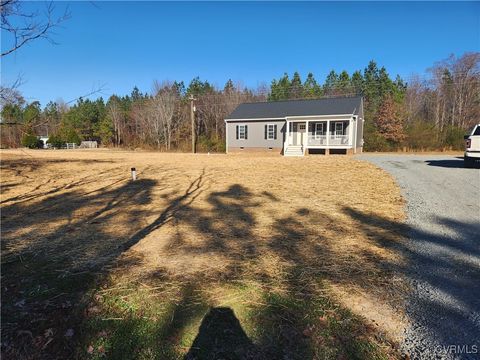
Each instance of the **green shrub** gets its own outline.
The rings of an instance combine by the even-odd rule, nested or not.
[[[387,151],[391,150],[391,146],[387,140],[380,134],[374,125],[370,122],[366,122],[364,129],[364,150],[368,152],[377,151]]]
[[[80,145],[81,141],[81,139],[77,132],[72,128],[66,128],[68,129],[64,129],[62,133],[62,138],[64,139],[65,143],[75,143],[76,145]]]
[[[211,138],[207,136],[203,135],[201,135],[200,137],[199,135],[197,146],[198,144],[198,150],[202,152],[225,152],[225,143],[223,139],[219,138]]]
[[[448,126],[448,127],[444,129],[444,142],[446,146],[451,147],[456,150],[463,150],[464,148],[464,136],[467,132],[461,128],[454,126]]]
[[[222,153],[226,152],[226,144],[224,140],[222,139],[220,139],[217,143],[216,150],[217,148],[217,152]]]
[[[38,137],[32,134],[25,134],[22,138],[21,142],[23,146],[27,147],[31,149],[35,149],[42,148],[43,146],[43,141],[37,138]]]
[[[441,143],[439,139],[439,134],[433,124],[422,121],[416,121],[407,127],[406,132],[407,133],[406,146],[412,149],[418,149],[433,150],[441,148]]]
[[[51,135],[48,140],[47,143],[51,145],[52,147],[57,148],[61,148],[65,143],[65,141],[58,135]]]

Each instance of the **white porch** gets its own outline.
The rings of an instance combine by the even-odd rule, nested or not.
[[[286,124],[284,150],[284,155],[289,156],[303,156],[310,149],[354,149],[355,152],[356,120],[356,116],[348,115],[350,116],[331,116],[327,118],[320,117],[304,118],[286,118]]]

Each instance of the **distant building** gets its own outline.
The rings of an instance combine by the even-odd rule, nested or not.
[[[96,141],[82,141],[79,147],[80,148],[98,148],[98,142]]]
[[[47,141],[49,140],[49,136],[38,136],[38,139],[42,141],[43,143],[43,148],[45,149],[49,148],[48,147]]]

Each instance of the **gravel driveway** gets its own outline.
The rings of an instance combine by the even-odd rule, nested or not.
[[[413,358],[424,359],[440,358],[451,359],[480,359],[480,170],[463,168],[463,159],[451,156],[413,155],[377,155],[363,154],[358,159],[367,160],[388,171],[398,182],[407,201],[409,241],[403,250],[408,261],[405,273],[412,285],[413,291],[407,305],[407,313],[412,325],[406,331],[406,338],[402,348]]]

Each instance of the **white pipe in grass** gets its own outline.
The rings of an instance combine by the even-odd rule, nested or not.
[[[135,181],[136,179],[136,170],[133,166],[131,169],[132,180]]]

